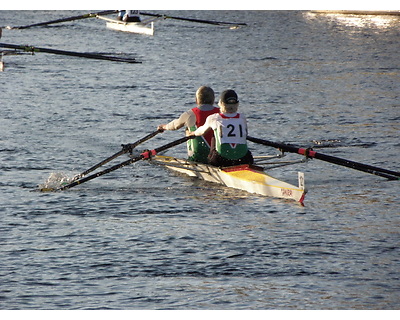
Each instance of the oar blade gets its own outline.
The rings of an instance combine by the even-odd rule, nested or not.
[[[52,192],[60,188],[65,185],[70,184],[73,180],[73,178],[68,177],[65,173],[61,172],[52,172],[44,183],[38,185],[38,190],[42,192]]]

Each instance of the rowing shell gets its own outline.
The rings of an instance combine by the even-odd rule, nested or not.
[[[193,162],[182,159],[166,156],[162,156],[156,155],[149,160],[152,163],[165,166],[169,169],[208,181],[221,184],[225,186],[246,191],[252,193],[278,198],[294,200],[303,205],[304,198],[306,193],[304,181],[304,174],[301,172],[298,173],[299,186],[295,186],[277,179],[265,173],[261,167],[250,165],[243,165],[221,168],[205,164]]]
[[[154,19],[151,19],[151,21],[135,22],[126,22],[101,16],[97,16],[97,18],[101,19],[106,21],[106,27],[113,30],[134,33],[148,35],[154,35],[154,22],[153,24]]]

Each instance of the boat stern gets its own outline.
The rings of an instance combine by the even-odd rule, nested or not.
[[[299,189],[303,191],[303,192],[299,200],[299,201],[302,206],[304,206],[304,199],[307,192],[307,190],[305,186],[305,182],[304,173],[302,172],[298,172],[298,181]]]

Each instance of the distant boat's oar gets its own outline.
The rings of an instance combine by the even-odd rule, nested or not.
[[[10,29],[25,29],[33,27],[49,25],[50,24],[60,23],[65,22],[88,18],[95,17],[98,15],[103,15],[112,14],[118,12],[117,10],[105,10],[107,11],[102,11],[94,13],[89,13],[87,14],[70,17],[63,18],[46,22],[37,23],[29,25],[23,26],[18,26],[14,27],[8,26],[5,28]]]
[[[72,56],[88,58],[93,59],[106,60],[118,62],[133,63],[142,63],[137,61],[133,58],[125,58],[103,55],[99,54],[87,53],[82,53],[78,52],[68,51],[53,49],[37,47],[24,45],[19,45],[0,43],[0,47],[9,48],[20,50],[27,52],[33,52],[31,53],[41,52],[53,54]]]
[[[170,143],[155,149],[148,151],[144,152],[137,157],[130,159],[119,164],[113,166],[107,169],[86,177],[75,181],[67,185],[61,187],[55,190],[58,191],[65,190],[93,179],[116,170],[123,167],[136,162],[143,159],[147,159],[156,154],[172,147],[180,144],[195,136],[188,136],[183,138],[182,138]]]
[[[153,132],[146,136],[131,144],[123,145],[123,149],[120,151],[111,156],[95,165],[83,172],[75,176],[72,180],[72,182],[81,178],[89,173],[93,171],[116,158],[124,154],[129,152],[137,146],[142,143],[150,139],[162,131],[156,130],[158,131]]]
[[[280,143],[273,142],[252,137],[248,136],[247,139],[250,141],[280,149],[288,152],[300,154],[308,157],[317,159],[339,165],[351,168],[357,170],[376,175],[392,180],[399,180],[400,172],[393,171],[377,167],[356,162],[332,156],[322,154],[318,152],[318,153],[310,149],[296,147]]]
[[[171,19],[186,21],[201,23],[216,25],[220,25],[243,26],[248,26],[246,25],[248,24],[244,23],[222,22],[216,21],[205,20],[189,18],[177,17],[164,15],[158,14],[154,14],[150,13],[140,12],[141,15],[145,15],[149,16],[160,17]]]
[[[4,71],[4,68],[3,55],[5,53],[1,52],[0,63],[0,71]],[[2,28],[0,28],[0,39],[2,36]]]

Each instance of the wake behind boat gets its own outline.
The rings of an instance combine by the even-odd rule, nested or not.
[[[167,156],[156,155],[150,158],[150,162],[155,164],[164,166],[174,171],[178,172],[207,181],[220,184],[228,187],[243,190],[248,192],[271,197],[294,200],[303,205],[304,198],[306,193],[304,181],[304,174],[301,172],[298,173],[299,186],[295,186],[275,178],[267,174],[261,167],[253,165],[243,165],[221,168],[201,163],[193,162],[183,159]]]
[[[115,19],[113,19],[98,15],[97,18],[106,21],[106,27],[113,30],[118,31],[133,33],[147,35],[154,35],[154,21],[161,19],[163,19],[163,17],[147,19],[140,22],[126,22]]]

